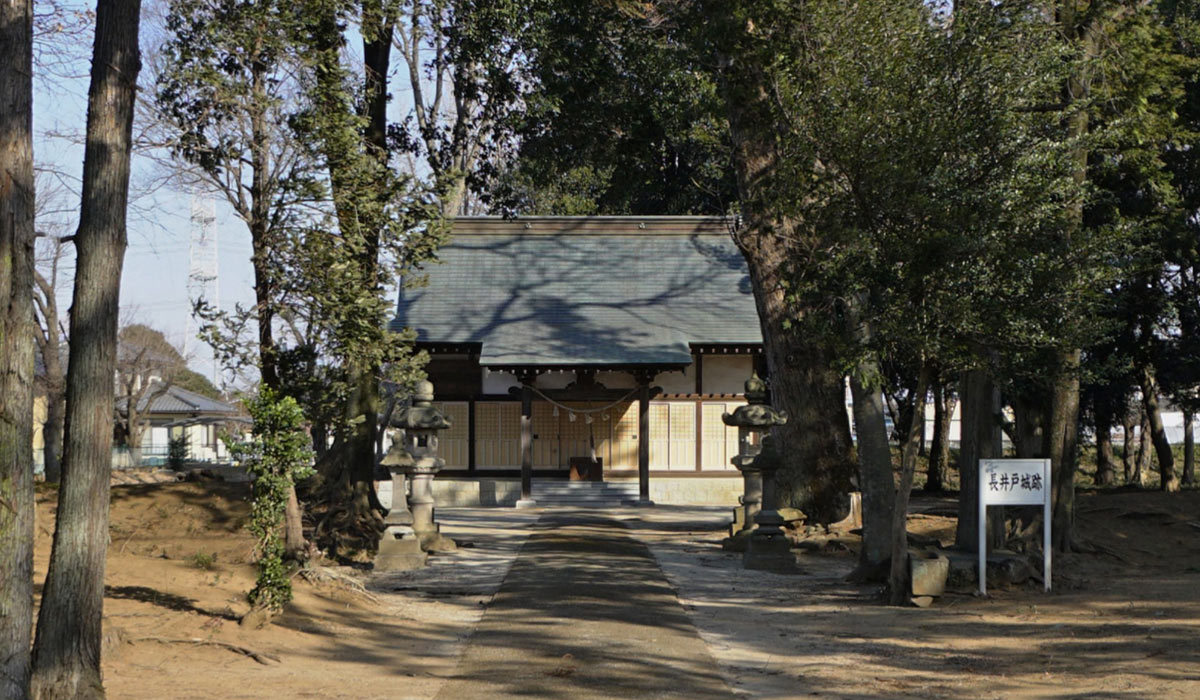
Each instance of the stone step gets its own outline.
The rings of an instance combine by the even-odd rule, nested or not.
[[[623,483],[580,481],[533,481],[533,497],[540,507],[588,507],[605,508],[620,507],[623,502],[636,499],[639,492],[637,483]]]

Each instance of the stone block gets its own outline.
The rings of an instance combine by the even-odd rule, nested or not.
[[[930,596],[941,596],[945,591],[950,562],[947,557],[936,552],[922,551],[910,551],[909,560],[911,588],[913,597]]]
[[[402,571],[415,569],[424,567],[428,556],[422,548],[420,540],[410,526],[388,526],[383,535],[374,563],[375,571]]]
[[[750,536],[747,548],[743,555],[743,565],[745,569],[770,571],[774,573],[789,574],[801,573],[791,549],[789,540],[783,536],[771,537],[760,536]]]

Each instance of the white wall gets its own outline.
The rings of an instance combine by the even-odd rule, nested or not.
[[[484,394],[508,394],[508,389],[521,386],[513,374],[505,372],[496,372],[485,368],[481,370],[483,374],[482,381],[482,390]]]
[[[661,387],[666,394],[695,394],[695,382],[694,365],[690,365],[682,372],[674,371],[657,374],[651,385]]]
[[[702,388],[705,394],[743,394],[745,389],[744,385],[751,375],[753,367],[753,360],[751,355],[704,355],[703,365]]]

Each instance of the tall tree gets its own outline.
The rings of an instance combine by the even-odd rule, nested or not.
[[[111,462],[113,381],[116,360],[120,278],[127,237],[126,226],[133,113],[140,59],[138,47],[140,0],[99,0],[89,94],[80,224],[75,238],[77,265],[70,316],[72,333],[67,383],[67,409],[63,475],[48,574],[45,582],[33,651],[32,695],[36,699],[105,697],[99,670]]]
[[[20,700],[28,695],[30,672],[29,633],[32,622],[33,598],[32,582],[34,523],[32,431],[35,322],[33,302],[34,266],[34,183],[32,126],[33,4],[31,0],[0,0],[0,55],[5,56],[6,68],[0,71],[0,612],[0,698]]]
[[[419,189],[412,178],[393,169],[387,135],[387,86],[392,38],[397,16],[396,5],[368,0],[355,9],[337,0],[307,0],[301,7],[302,19],[296,37],[306,56],[312,82],[307,95],[312,107],[299,123],[327,172],[336,223],[330,230],[313,229],[303,239],[299,263],[330,350],[342,373],[336,392],[345,400],[333,448],[318,461],[314,496],[321,503],[315,533],[320,546],[340,556],[359,557],[375,550],[382,527],[381,507],[373,489],[380,397],[379,380],[385,373],[410,379],[422,358],[412,355],[412,335],[386,332],[385,321],[392,304],[383,296],[391,281],[432,257],[442,234],[438,203]],[[344,29],[353,10],[358,9],[365,72],[357,85],[343,61]]]

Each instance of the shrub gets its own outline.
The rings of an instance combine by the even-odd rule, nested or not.
[[[169,440],[168,447],[168,465],[172,470],[181,471],[189,456],[189,444],[186,435],[180,435]]]
[[[255,588],[247,595],[252,606],[277,613],[293,598],[289,573],[283,559],[285,546],[280,532],[290,488],[297,481],[313,474],[310,441],[306,433],[303,411],[292,397],[281,396],[265,388],[260,394],[245,403],[254,423],[251,441],[231,445],[233,456],[245,465],[252,478],[252,496],[251,513],[248,529],[257,537],[258,575]]]
[[[200,551],[192,555],[189,560],[196,568],[204,570],[210,570],[215,566],[216,560],[216,555],[207,553]]]

